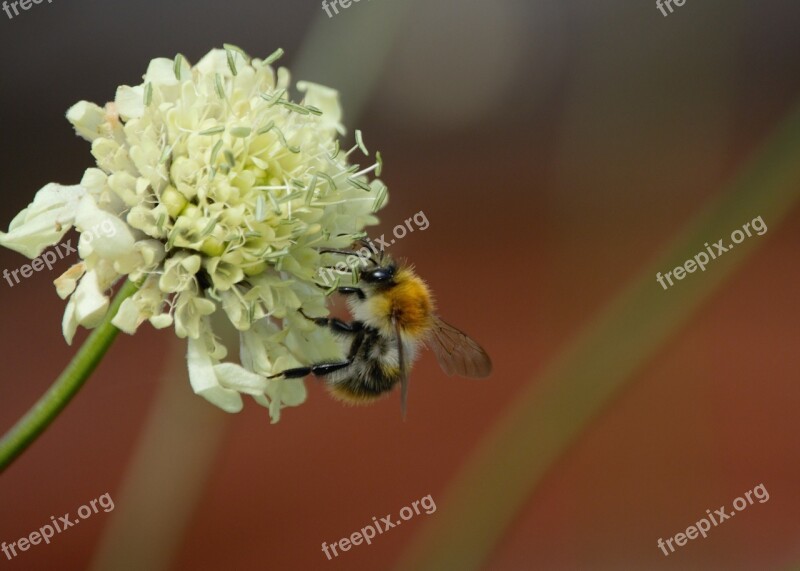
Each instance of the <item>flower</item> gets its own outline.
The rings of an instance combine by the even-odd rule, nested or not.
[[[386,199],[386,186],[366,175],[380,170],[380,161],[363,170],[348,159],[358,147],[366,154],[359,132],[353,150],[340,153],[339,136],[344,134],[337,91],[307,81],[295,84],[304,97],[298,104],[289,100],[290,77],[288,69],[271,67],[281,50],[266,59],[251,58],[236,46],[209,51],[194,67],[182,56],[152,59],[140,85],[118,87],[115,99],[103,107],[81,100],[65,114],[79,135],[89,141],[98,168],[88,168],[78,186],[46,185],[37,193],[32,203],[12,220],[8,233],[0,233],[0,244],[32,258],[59,241],[74,227],[80,234],[77,263],[55,281],[57,292],[67,303],[62,324],[64,338],[71,343],[78,327],[94,328],[107,315],[110,289],[124,277],[141,284],[139,290],[123,302],[111,323],[130,335],[146,320],[157,329],[173,327],[177,336],[188,340],[187,363],[192,389],[227,412],[237,412],[243,408],[243,393],[268,408],[274,423],[283,407],[301,405],[306,395],[302,381],[266,378],[290,367],[342,357],[341,348],[330,334],[299,316],[298,308],[317,315],[327,313],[326,292],[313,281],[320,267],[319,248],[345,248],[377,221],[374,213]],[[228,351],[211,328],[211,317],[222,314],[240,334],[240,363],[226,362]],[[107,230],[97,238],[97,227]]]

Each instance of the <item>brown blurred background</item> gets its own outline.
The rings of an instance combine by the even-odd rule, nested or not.
[[[422,209],[431,227],[403,238],[393,251],[412,260],[437,293],[441,314],[482,341],[496,364],[490,382],[448,379],[426,353],[413,370],[408,421],[401,421],[396,395],[370,408],[343,408],[311,380],[309,401],[271,426],[265,410],[249,402],[241,414],[229,417],[192,394],[171,333],[144,326],[135,337],[121,336],[88,384],[46,433],[0,479],[0,541],[11,542],[108,491],[116,510],[99,514],[0,565],[10,569],[134,568],[136,553],[156,551],[146,568],[193,569],[370,570],[391,568],[428,518],[440,518],[446,504],[328,562],[320,548],[428,494],[439,500],[479,442],[512,402],[618,292],[729,182],[800,97],[800,4],[788,1],[689,1],[665,19],[652,2],[380,0],[359,2],[329,20],[316,1],[143,2],[53,1],[9,19],[0,11],[0,167],[4,191],[0,211],[1,228],[49,181],[75,184],[92,161],[87,143],[75,136],[63,113],[78,99],[105,102],[119,84],[138,84],[150,58],[183,52],[191,61],[227,41],[261,56],[283,46],[289,68],[312,25],[357,50],[372,50],[391,5],[409,4],[362,115],[344,117],[349,129],[362,128],[370,150],[381,149],[390,196],[378,235]],[[647,365],[558,462],[531,495],[485,569],[786,569],[800,561],[800,451],[797,414],[800,396],[799,208],[757,239],[762,247]],[[1,431],[11,426],[51,383],[73,353],[59,333],[64,304],[51,286],[57,273],[39,273],[12,288],[0,281]],[[665,558],[655,542],[673,535],[762,482],[771,497]],[[345,54],[334,50],[318,54],[313,80],[341,88],[344,103],[359,89]],[[0,268],[17,269],[25,259],[0,249]],[[144,433],[150,433],[145,472],[135,470]],[[159,388],[166,367],[175,368],[170,385]],[[375,25],[353,34],[355,17]]]

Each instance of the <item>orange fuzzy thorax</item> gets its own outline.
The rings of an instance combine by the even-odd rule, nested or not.
[[[401,268],[394,277],[396,285],[374,297],[374,301],[377,314],[394,317],[402,333],[415,337],[423,335],[432,325],[434,305],[431,293],[424,281],[408,268]]]

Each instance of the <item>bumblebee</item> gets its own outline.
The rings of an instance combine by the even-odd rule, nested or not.
[[[354,404],[370,403],[400,385],[402,415],[406,414],[408,391],[408,373],[423,344],[431,349],[444,372],[470,378],[486,378],[491,372],[491,361],[484,349],[464,333],[436,316],[432,293],[426,283],[406,264],[398,264],[381,252],[379,258],[369,257],[364,268],[358,271],[354,286],[337,287],[338,294],[345,295],[353,321],[347,322],[332,317],[310,317],[300,310],[303,316],[319,326],[328,328],[349,347],[345,361],[320,363],[286,370],[269,378],[301,378],[311,374],[324,380],[331,394],[337,399]],[[354,251],[323,249],[319,252],[352,256]]]

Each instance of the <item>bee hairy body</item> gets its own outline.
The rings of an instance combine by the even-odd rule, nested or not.
[[[417,355],[419,346],[432,324],[433,310],[432,296],[426,284],[409,268],[402,267],[394,273],[394,277],[390,282],[373,284],[363,281],[359,283],[363,296],[351,295],[348,300],[349,309],[362,329],[351,342],[349,358],[351,362],[349,366],[327,375],[325,379],[331,394],[340,400],[354,404],[367,404],[392,390],[401,379],[401,372],[398,343],[402,343],[405,365],[410,365]]]
[[[389,335],[394,335],[395,323],[404,339],[409,340],[417,339],[422,340],[433,324],[434,304],[429,288],[410,268],[402,267],[396,273],[393,282],[365,288],[366,299],[351,297],[349,301],[350,310],[356,319]]]
[[[381,336],[379,331],[370,327],[366,327],[352,340],[351,351],[351,361],[349,365],[324,377],[329,391],[336,399],[353,404],[367,404],[391,391],[400,380],[400,371],[397,352],[391,341]]]
[[[401,388],[401,408],[405,416],[409,369],[417,357],[421,345],[425,344],[433,350],[445,373],[475,378],[487,377],[491,370],[491,362],[484,350],[464,333],[444,322],[436,315],[433,297],[426,283],[408,266],[397,264],[380,256],[380,260],[372,260],[373,267],[360,271],[355,286],[338,287],[338,293],[347,296],[348,307],[355,321],[348,323],[335,318],[323,317],[310,317],[301,311],[302,315],[316,324],[330,329],[340,340],[347,355],[344,361],[313,364],[284,371],[272,377],[298,378],[311,374],[323,379],[329,391],[335,398],[353,404],[368,404],[391,391],[399,384]],[[323,253],[351,254],[341,250],[328,250]]]

